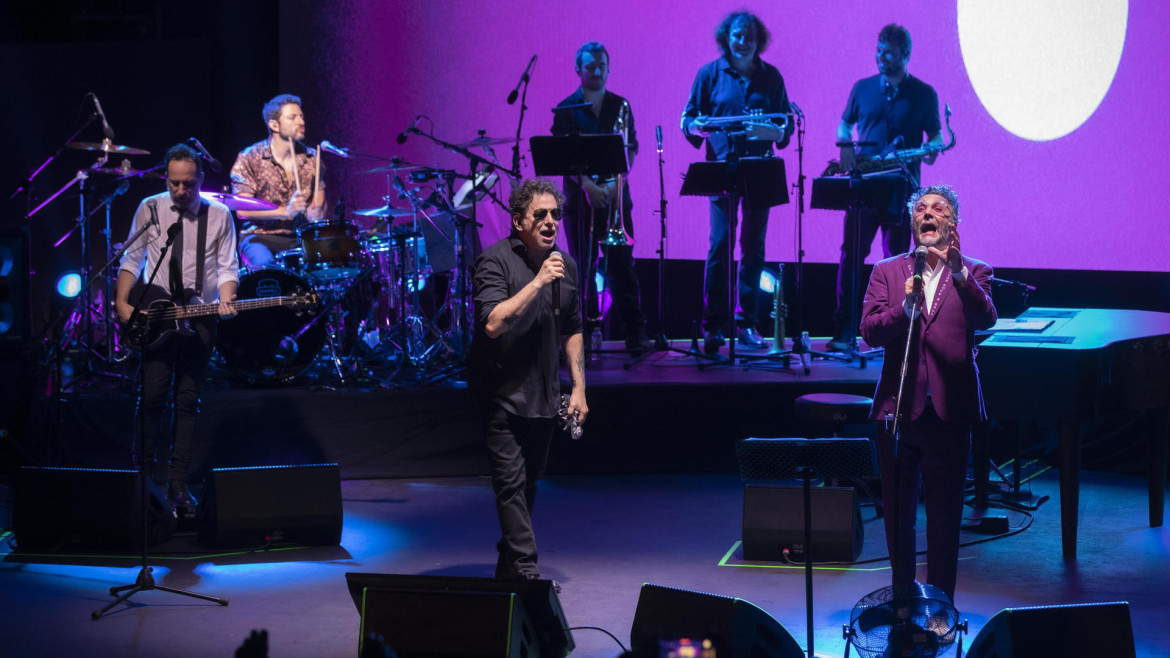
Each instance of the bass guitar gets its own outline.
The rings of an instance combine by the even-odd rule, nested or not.
[[[130,303],[139,305],[139,312],[127,322],[119,324],[122,343],[137,351],[154,349],[165,342],[172,335],[189,335],[193,333],[188,321],[193,318],[218,315],[219,303],[204,303],[193,297],[188,305],[180,305],[175,302],[172,294],[163,288],[152,284],[137,283],[130,292]],[[298,291],[290,295],[235,301],[235,308],[239,313],[263,308],[289,307],[301,312],[312,312],[321,304],[318,292],[311,291]]]

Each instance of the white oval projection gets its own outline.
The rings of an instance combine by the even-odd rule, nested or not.
[[[957,12],[960,46],[967,73],[983,105],[998,123],[1016,136],[1035,141],[1053,140],[1073,132],[1091,116],[1107,93],[1119,64],[1125,40],[1128,11],[1128,0],[958,0]]]

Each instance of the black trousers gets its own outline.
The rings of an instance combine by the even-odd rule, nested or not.
[[[141,429],[141,435],[132,448],[133,462],[136,468],[140,465],[140,454],[145,455],[147,469],[150,474],[161,455],[169,460],[167,480],[186,480],[192,442],[195,434],[202,386],[217,330],[217,320],[213,318],[198,318],[191,321],[192,335],[173,335],[156,349],[146,352],[143,356],[143,376],[140,388],[135,430]],[[162,447],[167,453],[160,455],[159,440],[163,431],[163,414],[173,395],[172,433],[167,445]],[[137,451],[142,445],[142,454]]]
[[[583,309],[587,320],[601,319],[595,278],[589,274],[588,264],[595,264],[594,272],[601,272],[608,280],[618,316],[621,320],[627,338],[639,337],[644,333],[645,317],[641,309],[640,290],[640,281],[635,269],[631,246],[607,246],[598,244],[607,237],[608,208],[593,213],[586,204],[583,211],[592,217],[592,236],[582,229],[576,218],[577,207],[570,209],[566,203],[565,227],[568,237],[569,251],[572,256],[585,270],[587,298],[587,306]],[[627,235],[633,236],[629,211],[624,214]],[[581,240],[589,243],[588,252],[579,244]]]
[[[878,433],[879,464],[887,545],[891,557],[894,587],[909,586],[915,581],[916,549],[916,522],[920,481],[925,504],[927,531],[927,583],[939,588],[953,600],[956,586],[958,552],[971,433],[970,424],[948,423],[939,418],[930,403],[918,419],[904,422],[899,450],[900,461],[895,499],[894,438],[883,424]],[[898,528],[894,524],[895,508],[898,514]]]
[[[486,402],[481,405],[481,416],[490,463],[492,482],[502,538],[497,542],[498,556],[496,578],[510,578],[517,575],[539,576],[538,557],[531,515],[536,496],[537,483],[545,472],[554,426],[554,418],[524,418],[511,414],[495,403]]]
[[[755,327],[758,315],[762,293],[758,285],[765,261],[765,239],[770,208],[753,208],[744,196],[741,200],[743,219],[739,222],[741,259],[738,271],[738,311],[736,315],[737,325],[743,327]],[[727,274],[728,262],[728,240],[735,237],[729,235],[730,216],[727,198],[717,197],[711,199],[709,248],[705,268],[705,310],[704,323],[707,329],[723,329],[727,324],[729,311]]]

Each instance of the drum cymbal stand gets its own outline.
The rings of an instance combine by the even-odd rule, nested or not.
[[[339,334],[344,326],[343,310],[340,305],[355,289],[371,275],[375,268],[371,266],[367,266],[351,279],[346,280],[342,285],[330,289],[326,297],[328,301],[313,318],[306,322],[296,334],[290,337],[295,342],[319,322],[326,321],[326,343],[332,368],[336,373],[336,378],[330,381],[316,383],[318,387],[331,388],[335,381],[343,388],[347,388],[351,383],[346,374],[343,359],[352,365],[356,360],[353,356],[341,356],[339,348],[340,339]]]

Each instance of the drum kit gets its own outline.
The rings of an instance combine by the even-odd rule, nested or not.
[[[330,380],[344,387],[362,378],[393,387],[436,381],[461,369],[468,343],[466,317],[454,317],[470,307],[457,287],[458,245],[468,248],[467,218],[454,211],[449,199],[454,172],[423,167],[397,161],[366,173],[386,173],[390,191],[381,207],[358,210],[348,217],[340,203],[332,220],[310,222],[297,229],[298,246],[276,254],[274,264],[258,270],[241,269],[238,300],[318,292],[323,305],[314,314],[276,306],[220,323],[216,349],[228,369],[250,383],[288,382],[310,371],[318,383]],[[203,192],[233,210],[265,210],[277,207],[252,197]],[[413,172],[412,180],[435,179],[435,192],[425,199],[402,182],[399,172]],[[430,285],[432,298],[445,292],[443,304],[425,304],[421,294]],[[389,201],[401,197],[410,201],[410,208],[394,208]]]

